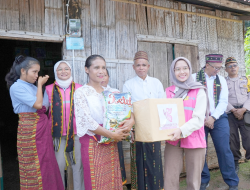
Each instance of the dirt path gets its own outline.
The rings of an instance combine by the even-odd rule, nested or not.
[[[239,178],[240,180],[238,188],[240,190],[250,190],[250,162],[246,162],[248,163],[241,163],[240,165]],[[219,169],[215,170],[210,171],[211,179],[209,183],[209,188],[208,186],[207,190],[228,190],[229,188],[225,182],[224,182],[221,174]],[[181,181],[180,186],[180,190],[184,190],[186,189],[186,185],[185,178],[182,178]]]

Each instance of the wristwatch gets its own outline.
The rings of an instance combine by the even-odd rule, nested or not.
[[[217,120],[214,116],[210,116],[216,121]]]

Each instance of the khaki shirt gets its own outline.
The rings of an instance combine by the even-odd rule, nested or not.
[[[228,87],[229,94],[228,97],[228,104],[226,112],[229,113],[232,108],[233,110],[234,106],[242,106],[248,110],[249,112],[250,110],[250,93],[249,82],[247,78],[243,76],[239,77],[233,78],[226,77],[226,79]]]

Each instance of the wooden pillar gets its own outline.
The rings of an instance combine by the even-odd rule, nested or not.
[[[0,190],[3,190],[3,177],[2,168],[2,164],[1,151],[1,144],[0,146]]]

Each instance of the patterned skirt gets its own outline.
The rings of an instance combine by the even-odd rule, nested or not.
[[[103,144],[98,144],[96,139],[86,134],[80,138],[81,148],[81,152],[84,174],[84,178],[85,190],[123,190],[120,166],[119,160],[117,143]]]
[[[136,142],[131,144],[131,189],[134,190],[162,190],[164,187],[163,169],[162,165],[161,150],[161,142],[146,143],[140,142]]]
[[[62,190],[64,189],[58,166],[55,157],[52,139],[51,132],[51,128],[48,122],[47,116],[44,113],[46,108],[44,108],[36,113],[28,112],[19,114],[19,122],[17,138],[17,147],[19,164],[20,184],[20,190],[38,190],[42,189],[47,190],[51,189],[56,190]]]

